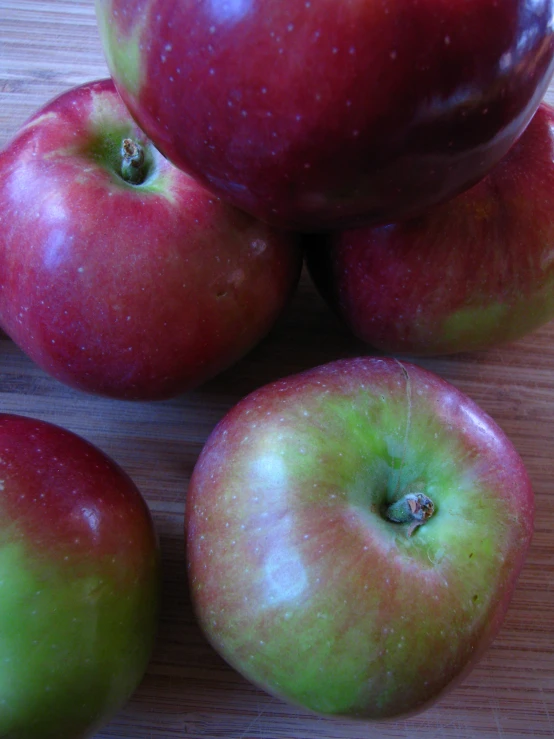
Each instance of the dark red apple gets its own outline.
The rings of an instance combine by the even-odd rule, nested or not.
[[[171,162],[201,178],[209,188],[242,209],[275,224],[303,231],[387,222],[412,216],[474,184],[505,154],[526,125],[545,92],[554,67],[553,0],[357,0],[194,0],[95,0],[100,29],[109,66],[119,90],[139,124]]]
[[[302,257],[294,236],[273,229],[222,202],[163,158],[134,123],[109,79],[69,90],[36,114],[0,154],[0,326],[35,362],[58,379],[80,389],[123,398],[161,399],[194,387],[236,361],[268,332],[297,283]]]
[[[314,237],[308,250],[308,264],[316,285],[347,326],[357,337],[386,352],[407,352],[415,354],[439,354],[481,349],[522,336],[554,317],[554,110],[543,103],[522,136],[499,165],[477,185],[446,204],[438,206],[422,217],[398,224],[333,233],[327,237]]]
[[[187,552],[192,598],[201,626],[217,651],[245,676],[269,692],[320,713],[374,719],[406,715],[427,707],[460,680],[491,643],[501,624],[528,547],[533,527],[533,495],[523,462],[500,428],[471,400],[442,379],[411,364],[388,359],[366,358],[340,361],[267,385],[239,402],[213,431],[194,469],[186,504]]]
[[[155,639],[159,607],[160,573],[157,538],[146,503],[129,477],[107,456],[77,435],[46,422],[0,413],[0,736],[10,739],[80,739],[94,735],[127,700],[143,677]]]

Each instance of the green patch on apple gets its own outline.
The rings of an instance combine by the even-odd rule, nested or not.
[[[68,735],[86,722],[96,723],[104,712],[112,713],[121,705],[121,695],[130,695],[135,688],[137,676],[148,660],[151,647],[149,640],[137,640],[136,634],[146,633],[153,628],[151,607],[145,599],[131,589],[126,593],[114,582],[97,574],[95,566],[89,566],[90,573],[83,572],[72,578],[71,564],[61,567],[35,561],[23,543],[10,543],[0,547],[0,663],[6,667],[0,671],[0,735],[24,739],[59,737],[61,715]],[[19,717],[27,712],[36,716],[25,729],[19,728]]]
[[[532,295],[522,297],[512,303],[506,302],[493,302],[487,305],[485,300],[482,305],[465,307],[452,314],[445,319],[441,338],[446,346],[463,346],[468,350],[486,348],[490,345],[490,337],[495,336],[497,342],[504,342],[520,338],[550,320],[554,313],[554,280],[549,278],[546,285]]]
[[[104,45],[108,66],[112,69],[117,69],[119,78],[130,95],[138,96],[141,87],[143,76],[142,68],[141,38],[145,21],[145,15],[142,16],[142,21],[138,17],[131,33],[123,34],[116,23],[110,17],[110,12],[106,6],[110,4],[109,2],[96,2],[96,8],[99,33]]]

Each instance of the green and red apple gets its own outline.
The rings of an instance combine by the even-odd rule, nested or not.
[[[160,568],[157,538],[147,505],[130,478],[107,456],[80,437],[57,426],[30,418],[0,413],[0,736],[10,739],[83,739],[96,733],[129,698],[144,675],[156,635],[159,608]]]
[[[321,714],[380,719],[408,715],[428,707],[463,678],[490,645],[503,620],[532,535],[534,503],[530,482],[520,456],[498,425],[467,396],[431,372],[392,359],[364,358],[338,361],[267,385],[241,400],[214,429],[195,466],[187,496],[186,513],[187,553],[191,594],[200,625],[216,650],[247,678],[270,693]]]

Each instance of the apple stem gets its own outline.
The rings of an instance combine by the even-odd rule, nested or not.
[[[121,152],[122,156],[121,169],[121,175],[125,181],[135,185],[141,184],[145,180],[144,163],[145,158],[143,148],[137,143],[131,139],[125,138],[122,143],[122,147]]]
[[[401,498],[387,507],[385,516],[389,521],[397,523],[410,523],[407,534],[411,536],[414,530],[419,526],[425,523],[434,513],[434,503],[429,497],[422,493],[408,493]]]

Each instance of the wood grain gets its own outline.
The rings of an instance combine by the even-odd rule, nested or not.
[[[118,461],[136,481],[152,508],[161,539],[164,565],[163,613],[157,647],[145,679],[131,702],[98,734],[98,738],[163,739],[174,737],[237,739],[365,739],[369,737],[423,739],[554,737],[554,323],[524,339],[492,351],[421,361],[470,395],[498,421],[514,442],[528,467],[537,497],[536,529],[533,544],[503,629],[492,648],[463,685],[422,716],[405,721],[374,725],[315,717],[284,704],[254,688],[230,668],[210,649],[195,624],[187,591],[182,531],[186,488],[196,458],[213,425],[241,396],[270,380],[339,357],[367,353],[367,349],[347,337],[315,293],[305,274],[294,300],[267,339],[236,366],[200,390],[163,403],[126,403],[86,396],[63,386],[42,373],[6,338],[0,340],[0,409],[56,422],[90,439]],[[81,0],[0,0],[0,147],[45,100],[73,85],[107,75],[97,33],[92,2]]]

